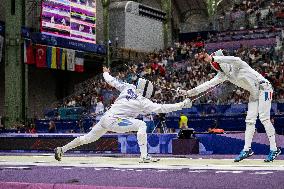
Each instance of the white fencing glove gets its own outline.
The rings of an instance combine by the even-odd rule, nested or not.
[[[182,90],[179,86],[176,91],[177,94],[179,95],[183,95],[183,96],[187,95],[187,91],[186,90]]]

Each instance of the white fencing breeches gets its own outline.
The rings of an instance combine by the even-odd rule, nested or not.
[[[270,144],[270,149],[273,150],[277,150],[275,138],[275,130],[270,120],[270,114],[272,98],[273,90],[270,84],[268,83],[263,83],[265,84],[261,84],[261,88],[259,92],[259,99],[255,101],[251,100],[248,104],[248,110],[246,120],[245,142],[244,150],[247,151],[251,146],[252,140],[255,130],[255,125],[257,117],[258,116],[266,131]]]
[[[145,122],[144,121],[132,118],[115,118],[111,116],[104,116],[102,119],[102,123],[103,127],[107,129],[109,131],[111,131],[119,133],[124,133],[132,131],[137,131],[137,139],[140,150],[141,156],[142,158],[147,156],[147,132],[146,134],[147,127]]]
[[[147,135],[146,131],[147,127],[145,122],[137,119],[131,118],[115,118],[109,115],[104,115],[101,119],[92,129],[90,132],[83,136],[78,137],[63,147],[63,152],[67,152],[66,151],[74,148],[81,145],[86,144],[93,142],[97,140],[108,131],[110,131],[120,133],[124,133],[132,131],[137,131],[137,138],[140,149],[141,155],[141,157],[146,157],[147,155]]]

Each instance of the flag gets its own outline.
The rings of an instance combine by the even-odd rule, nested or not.
[[[75,50],[69,49],[67,51],[67,70],[70,71],[75,71]]]
[[[50,68],[51,68],[52,58],[52,47],[47,46],[49,47],[47,47],[46,55],[46,59],[47,67]]]
[[[56,48],[56,65],[57,69],[61,69],[61,64],[62,50],[61,48]]]
[[[3,46],[4,38],[4,37],[0,35],[0,63],[2,59]]]
[[[47,63],[46,65],[47,62],[46,59],[47,61],[47,51],[46,53],[47,49],[47,46],[37,44],[36,47],[36,67],[41,68],[45,68],[47,67]]]
[[[85,55],[81,52],[76,52],[75,61],[75,71],[78,72],[84,72],[84,58],[82,57]]]
[[[52,69],[56,69],[57,67],[57,62],[56,64],[57,58],[56,59],[57,52],[57,48],[56,47],[52,47],[52,53],[51,57],[52,55],[51,60],[51,67]]]
[[[271,101],[273,96],[273,92],[266,92],[263,94],[265,94],[264,98],[265,96],[265,101],[270,100]]]
[[[24,63],[29,64],[35,64],[35,57],[34,55],[32,42],[29,40],[25,40],[24,45]]]
[[[62,53],[61,56],[62,54],[60,61],[61,68],[59,69],[64,70],[67,68],[65,68],[66,64],[66,49],[62,49]]]

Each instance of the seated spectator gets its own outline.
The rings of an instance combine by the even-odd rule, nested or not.
[[[33,134],[36,133],[36,128],[35,124],[31,124],[28,126],[30,126],[28,130],[28,134],[29,133]]]
[[[26,126],[24,124],[20,123],[16,123],[15,126],[17,134],[18,133],[26,133],[27,131]]]
[[[67,106],[70,107],[74,107],[76,104],[76,102],[74,98],[73,98],[68,102]]]
[[[66,132],[67,133],[76,133],[74,129],[72,129]]]
[[[57,131],[56,130],[56,126],[55,122],[51,120],[49,123],[48,133],[56,133]]]

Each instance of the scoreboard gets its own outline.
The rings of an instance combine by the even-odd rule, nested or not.
[[[43,0],[41,10],[41,32],[45,34],[54,35],[54,36],[67,38],[90,43],[96,43],[96,0]]]

